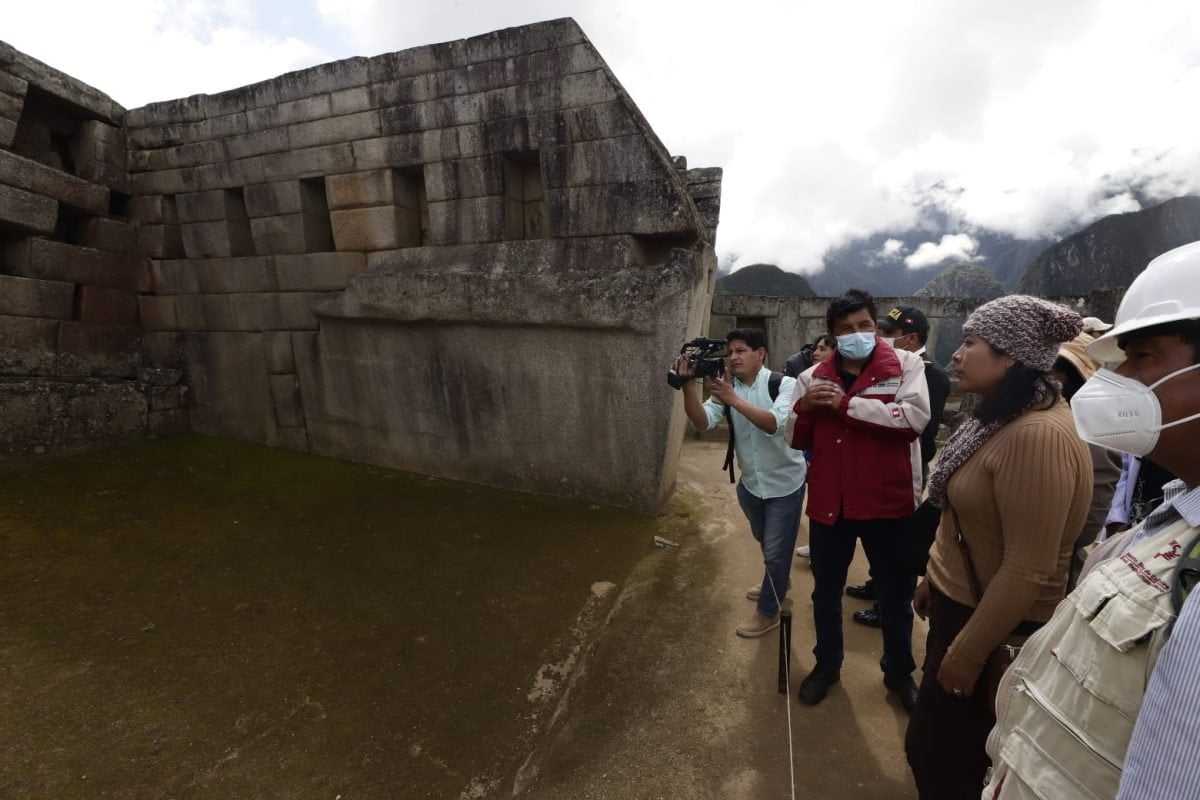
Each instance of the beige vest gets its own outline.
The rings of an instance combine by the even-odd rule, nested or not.
[[[1170,594],[1174,566],[1196,530],[1181,519],[1122,556],[1095,567],[1058,608],[1050,621],[1030,639],[1000,684],[997,700],[997,723],[988,740],[987,751],[994,765],[983,800],[1111,800],[1117,794],[1124,758],[1149,678],[1174,617]]]

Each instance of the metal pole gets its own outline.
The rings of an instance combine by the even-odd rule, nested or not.
[[[779,646],[778,689],[780,694],[788,694],[789,688],[789,681],[791,652],[792,616],[790,611],[780,611]]]

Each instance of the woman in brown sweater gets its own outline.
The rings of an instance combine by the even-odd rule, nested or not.
[[[922,800],[975,800],[981,792],[988,763],[985,748],[987,735],[995,722],[992,693],[996,686],[986,662],[1010,637],[1027,635],[1049,619],[1064,594],[1073,547],[1091,503],[1092,467],[1087,447],[1078,437],[1058,384],[1050,375],[1060,344],[1079,334],[1081,317],[1064,307],[1028,296],[1007,296],[980,306],[963,325],[965,339],[953,358],[960,389],[980,394],[983,399],[974,417],[961,424],[941,454],[930,480],[930,500],[942,509],[940,528],[931,551],[926,580],[918,587],[913,605],[919,615],[930,619],[922,684],[906,736],[906,752]]]

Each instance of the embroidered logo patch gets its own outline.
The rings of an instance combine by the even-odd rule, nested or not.
[[[1164,593],[1170,590],[1169,586],[1157,576],[1150,572],[1148,568],[1138,559],[1130,553],[1126,553],[1121,559],[1130,569],[1133,572],[1147,585]]]
[[[1168,561],[1171,561],[1179,557],[1182,549],[1181,543],[1177,540],[1172,540],[1168,549],[1161,552],[1155,553],[1155,558],[1161,558]]]

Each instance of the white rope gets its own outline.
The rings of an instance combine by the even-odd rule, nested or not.
[[[791,800],[796,799],[795,763],[794,749],[792,737],[790,674],[790,649],[791,645],[790,636],[784,636],[788,649],[784,656],[783,666],[784,667],[786,696],[785,703],[787,713],[787,726],[791,792]],[[770,573],[769,566],[764,562],[765,572],[775,598],[778,616],[782,617],[782,604]],[[782,630],[782,619],[780,619],[781,635],[783,635]]]

